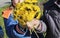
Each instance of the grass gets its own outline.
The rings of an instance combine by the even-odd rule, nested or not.
[[[2,16],[2,11],[10,5],[7,5],[3,7],[0,7],[0,25],[3,29],[4,33],[4,38],[8,38],[6,34],[4,23]]]

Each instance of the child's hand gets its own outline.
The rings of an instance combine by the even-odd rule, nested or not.
[[[40,23],[40,20],[35,19],[31,20],[33,21],[27,22],[27,26],[31,29],[34,27],[35,28],[37,28]]]

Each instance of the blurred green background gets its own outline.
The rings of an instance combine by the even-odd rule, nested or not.
[[[0,7],[0,25],[3,29],[4,33],[4,38],[8,38],[6,34],[4,23],[2,16],[2,11],[8,7],[9,7],[9,5],[5,5],[5,6]],[[44,3],[49,0],[39,0],[41,9],[43,12],[43,3]]]

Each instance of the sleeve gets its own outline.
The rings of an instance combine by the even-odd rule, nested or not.
[[[4,18],[4,21],[6,32],[9,38],[15,38],[17,36],[15,36],[13,31],[15,26],[19,23],[18,22],[14,20],[13,19],[12,15],[10,15],[8,19]]]
[[[23,36],[27,33],[25,32],[22,36],[22,34],[17,33],[15,29],[14,30],[15,27],[18,23],[18,21],[13,19],[13,16],[11,14],[8,19],[4,18],[4,22],[6,30],[6,32],[9,38],[31,38],[29,37],[25,37]]]

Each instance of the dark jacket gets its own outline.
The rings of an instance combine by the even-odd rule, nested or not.
[[[0,38],[4,38],[4,33],[1,26],[0,27]]]
[[[44,4],[44,14],[42,18],[42,20],[46,23],[47,27],[47,33],[46,38],[60,38],[60,9],[57,5],[52,2],[47,2],[49,3]]]

